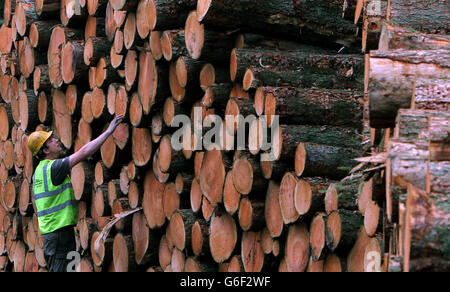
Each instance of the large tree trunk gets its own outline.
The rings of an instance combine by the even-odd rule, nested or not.
[[[420,78],[431,78],[435,79],[444,78],[450,74],[450,56],[447,50],[422,50],[416,51],[396,50],[387,52],[375,51],[371,51],[370,62],[369,84],[370,112],[370,123],[371,127],[382,128],[393,127],[396,115],[399,108],[410,108],[413,95],[414,81]]]
[[[254,31],[267,33],[269,31],[279,37],[280,35],[309,43],[319,41],[330,44],[344,44],[348,46],[357,45],[358,37],[355,36],[356,28],[352,22],[342,18],[342,3],[336,3],[336,1],[315,1],[313,5],[310,1],[296,1],[296,2],[281,0],[260,2],[261,1],[248,1],[244,3],[236,3],[232,1],[222,0],[216,0],[212,1],[202,0],[198,2],[197,11],[199,21],[208,25],[214,26],[220,29],[228,28],[230,29],[244,27],[248,28]]]

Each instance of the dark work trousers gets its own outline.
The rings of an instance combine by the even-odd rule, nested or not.
[[[47,268],[49,272],[67,272],[67,265],[70,263],[71,259],[67,259],[67,255],[69,252],[76,251],[76,246],[74,228],[73,226],[67,226],[50,233],[42,235],[43,242],[44,246],[44,256],[47,264]]]

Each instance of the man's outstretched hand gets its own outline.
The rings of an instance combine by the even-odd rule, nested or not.
[[[107,130],[108,132],[112,134],[117,127],[122,121],[124,117],[123,115],[118,115],[112,120]]]

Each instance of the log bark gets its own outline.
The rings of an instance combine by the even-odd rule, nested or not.
[[[380,128],[394,127],[395,117],[399,108],[410,108],[413,95],[414,81],[420,78],[431,78],[436,79],[443,78],[449,74],[449,56],[445,50],[397,50],[388,52],[374,51],[371,52],[370,61],[369,86],[370,110],[370,123],[371,127]],[[385,101],[389,95],[389,102]]]
[[[295,187],[294,196],[295,208],[299,215],[303,216],[303,218],[308,217],[318,212],[325,210],[325,197],[329,186],[329,182],[320,178],[303,178],[298,180]]]
[[[293,157],[300,162],[302,158],[297,156],[296,157],[299,143],[312,143],[346,149],[351,151],[354,150],[357,152],[361,149],[360,134],[355,128],[347,128],[328,126],[308,126],[282,125],[272,130],[274,132],[271,144],[271,155],[272,153],[275,160],[291,161]],[[268,137],[264,137],[265,144],[267,143]]]
[[[192,229],[196,219],[194,213],[190,210],[186,209],[184,210],[178,210],[171,216],[167,231],[168,235],[172,240],[175,247],[181,250],[192,250]]]
[[[348,173],[356,164],[353,159],[357,158],[359,154],[359,151],[354,149],[309,143],[302,143],[302,142],[297,145],[296,156],[295,165],[296,175],[315,176],[319,175],[333,179],[343,179]]]
[[[445,79],[419,79],[415,81],[413,88],[413,99],[411,108],[418,109],[427,109],[443,111],[449,111],[450,98],[448,92],[450,87],[450,83]]]
[[[85,44],[83,56],[84,62],[87,66],[94,66],[97,64],[101,57],[105,56],[110,50],[110,46],[107,42],[105,38],[97,37],[91,37],[87,39]]]
[[[362,112],[362,93],[348,90],[312,89],[263,87],[258,89],[264,97],[264,112],[267,117],[268,124],[270,125],[274,115],[278,115],[281,124],[308,125],[329,125],[361,128]]]
[[[449,22],[449,16],[445,13],[446,3],[438,1],[421,1],[415,0],[411,1],[399,0],[392,0],[388,10],[388,20],[400,26],[413,29],[417,31],[428,33],[435,33],[448,34],[450,29],[448,24]]]
[[[448,118],[444,117],[432,117],[429,121],[430,148],[430,161],[443,161],[450,160],[449,136],[450,128],[450,124]]]
[[[419,33],[417,30],[413,32],[404,27],[393,25],[387,22],[384,22],[382,28],[379,46],[379,50],[385,50],[383,51],[400,49],[419,50],[450,49],[450,39],[448,35]]]
[[[428,143],[409,143],[397,140],[398,139],[391,139],[389,151],[389,154],[391,158],[392,180],[395,184],[400,184],[404,181],[411,183],[416,187],[422,190],[426,190],[427,173],[429,152],[428,147]]]
[[[310,231],[310,240],[309,238],[311,249],[311,257],[313,261],[318,261],[323,259],[325,255],[324,249],[326,248],[325,241],[326,243],[326,229],[325,225],[326,219],[326,213],[319,212],[313,219],[311,223],[309,233]]]
[[[42,18],[49,18],[59,16],[60,6],[60,1],[56,0],[35,0],[36,6],[35,5],[37,15],[38,15]]]
[[[342,18],[342,3],[330,5],[329,1],[322,1],[316,2],[312,5],[306,1],[298,1],[294,3],[287,1],[271,1],[263,5],[259,2],[254,2],[242,4],[238,4],[227,1],[202,1],[198,3],[197,10],[198,18],[201,22],[215,27],[221,29],[227,28],[231,29],[245,27],[256,32],[265,32],[269,31],[277,37],[284,36],[285,38],[294,39],[304,42],[310,42],[319,41],[330,44],[337,43],[343,44],[351,46],[358,42],[358,38],[354,36],[356,29],[351,21],[346,20]],[[301,34],[297,33],[301,28]]]
[[[84,62],[83,56],[85,48],[84,41],[71,41],[62,46],[61,53],[61,73],[63,80],[66,84],[75,83],[79,83],[83,80],[87,80],[87,76],[88,68]]]
[[[447,249],[445,243],[448,239],[448,235],[445,231],[444,222],[446,217],[445,204],[443,204],[445,198],[440,194],[425,194],[417,190],[413,187],[408,187],[407,211],[405,215],[406,222],[404,235],[405,237],[405,268],[410,271],[430,271],[443,270],[447,271],[449,267],[448,257],[445,256]],[[410,260],[406,262],[406,256]]]
[[[230,60],[230,74],[232,81],[236,81],[240,82],[244,77],[247,69],[252,69],[256,73],[261,72],[261,82],[268,86],[274,86],[278,83],[280,87],[288,83],[292,83],[292,85],[300,85],[295,87],[347,88],[362,90],[364,63],[362,56],[349,54],[337,55],[329,53],[319,53],[315,50],[309,51],[301,51],[287,52],[271,50],[261,50],[235,49],[232,53]],[[245,91],[251,87],[244,86]]]
[[[326,243],[329,250],[335,253],[342,255],[346,255],[354,245],[356,241],[357,237],[357,232],[360,228],[363,223],[362,215],[354,211],[342,210],[336,210],[329,214],[326,220]]]

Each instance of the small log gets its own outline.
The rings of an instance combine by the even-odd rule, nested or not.
[[[19,211],[22,216],[28,216],[32,214],[33,212],[33,207],[30,194],[31,194],[31,186],[27,179],[23,179],[20,189],[19,198]]]
[[[191,209],[196,213],[200,210],[202,202],[202,192],[200,186],[197,179],[194,179],[192,183],[191,188],[190,195]]]
[[[133,160],[137,166],[143,166],[147,164],[150,160],[152,152],[152,144],[149,130],[145,128],[133,128],[132,137],[132,152]]]
[[[185,30],[167,30],[162,32],[161,39],[161,47],[163,56],[165,60],[170,61],[176,58],[182,56],[188,56],[189,54],[186,47],[185,42]]]
[[[209,241],[209,226],[208,224],[205,220],[199,219],[197,220],[196,220],[192,227],[192,250],[195,256],[200,256],[209,255],[210,253],[208,241]]]
[[[260,230],[264,225],[265,221],[264,212],[265,210],[263,201],[250,200],[248,197],[243,197],[240,202],[239,207],[239,211],[238,215],[240,227],[241,227],[243,231],[256,230]]]
[[[10,134],[13,127],[14,123],[10,107],[6,104],[2,103],[0,103],[0,141],[6,141],[8,138]]]
[[[364,218],[364,224],[367,234],[369,237],[373,237],[378,229],[380,216],[380,208],[374,201],[370,200],[367,204],[365,209]]]
[[[30,130],[35,129],[38,124],[40,123],[39,119],[38,104],[38,99],[34,94],[33,90],[29,90],[19,91],[19,97],[20,119],[20,128],[24,131],[28,129]]]
[[[168,246],[168,242],[165,234],[161,238],[158,251],[159,258],[159,262],[160,266],[164,269],[168,266],[170,266],[170,264],[172,256],[172,249]]]
[[[232,171],[229,171],[226,176],[225,181],[223,193],[223,200],[224,206],[227,212],[231,215],[233,215],[238,211],[241,195],[236,189],[234,185],[233,180]]]
[[[48,48],[51,35],[52,31],[52,27],[53,27],[59,23],[57,20],[52,20],[48,19],[44,21],[36,21],[31,24],[29,34],[30,41],[33,48],[40,50],[45,50]]]
[[[110,46],[106,39],[101,37],[93,37],[91,36],[86,40],[84,50],[83,57],[85,65],[90,66],[95,66],[99,62],[100,58],[106,55],[110,52]]]
[[[318,175],[328,177],[332,179],[340,179],[346,176],[348,173],[356,164],[353,160],[359,155],[359,151],[354,149],[337,147],[310,143],[304,143],[300,142],[297,147],[296,154],[295,167],[297,175],[312,176],[316,176]]]
[[[171,220],[172,215],[178,210],[181,209],[180,201],[180,197],[177,193],[175,189],[175,184],[173,183],[169,183],[165,185],[165,186],[163,198],[163,202],[164,210],[165,215],[168,220]]]
[[[216,263],[222,263],[227,260],[228,260],[235,248],[237,241],[237,230],[235,222],[233,218],[227,213],[217,210],[214,214],[211,219],[210,228],[209,244],[212,257]]]
[[[192,228],[194,224],[196,219],[194,213],[190,210],[178,210],[171,216],[167,231],[168,235],[172,240],[175,246],[176,247],[181,250],[187,249],[190,250],[192,249]]]
[[[185,263],[184,272],[190,273],[195,272],[216,272],[217,270],[216,265],[208,262],[205,262],[199,261],[191,257],[190,257],[186,259]]]
[[[176,151],[172,145],[172,135],[166,135],[161,138],[159,149],[159,162],[160,170],[163,172],[177,171],[181,171],[186,170],[189,166],[186,159],[181,151]]]
[[[196,8],[197,2],[194,0],[186,0],[180,1],[176,4],[169,1],[163,0],[153,0],[148,2],[147,11],[148,9],[148,18],[149,26],[150,30],[161,30],[170,29],[176,27],[181,27],[185,23],[188,13],[192,10]]]
[[[73,141],[73,131],[72,126],[73,128],[72,118],[67,108],[65,94],[59,90],[54,90],[52,94],[52,105],[54,121],[55,130],[62,143],[66,149],[70,149],[72,145]]]
[[[87,0],[85,5],[87,6],[88,12],[90,16],[105,16],[106,6],[108,2],[109,1],[103,0]]]
[[[329,254],[325,260],[324,265],[324,272],[328,272],[333,273],[331,272],[339,273],[343,271],[342,265],[341,263],[341,259],[337,256],[333,254]]]
[[[50,39],[49,44],[47,55],[47,60],[49,68],[49,78],[51,83],[54,88],[59,88],[63,83],[61,72],[61,47],[69,41],[76,40],[82,40],[84,36],[83,32],[74,29],[70,29],[59,25],[53,27]]]
[[[271,125],[272,118],[275,114],[278,115],[281,124],[310,125],[328,125],[361,128],[362,110],[362,95],[357,92],[347,90],[313,89],[261,87],[257,89],[264,97],[264,112],[267,117],[268,125]]]
[[[145,176],[144,181],[144,195],[142,204],[147,222],[151,230],[152,229],[159,228],[164,224],[166,219],[163,210],[163,201],[164,185],[159,182],[152,171],[148,171]]]
[[[122,233],[118,233],[114,238],[113,251],[113,257],[114,267],[115,271],[120,272],[136,271],[137,268],[135,258],[135,254],[133,246],[132,235],[123,235]]]
[[[235,187],[238,192],[244,195],[247,195],[251,192],[258,192],[266,189],[266,182],[263,178],[262,174],[259,167],[259,161],[253,157],[243,154],[241,154],[239,158],[235,159],[232,170],[233,178],[233,182]]]
[[[325,225],[326,217],[326,213],[318,213],[313,219],[310,226],[310,238],[311,254],[311,258],[316,262],[323,259],[325,254],[324,251],[326,240],[326,235],[325,237],[326,229]]]
[[[211,31],[205,31],[204,25],[201,24],[198,19],[198,15],[196,11],[191,11],[186,21],[185,30],[186,47],[191,58],[196,59],[200,59],[208,61],[212,63],[221,64],[225,64],[229,59],[229,53],[233,48],[233,36],[225,34],[218,33]]]
[[[200,187],[204,196],[214,205],[222,201],[223,193],[223,189],[227,168],[229,168],[230,164],[220,150],[212,150],[206,152],[203,161],[201,168],[200,175]]]
[[[241,242],[241,256],[245,272],[261,272],[263,268],[264,264],[264,252],[261,243],[261,232],[249,232],[244,232]]]
[[[66,103],[69,113],[73,115],[76,115],[81,107],[82,99],[82,89],[78,86],[74,84],[71,84],[67,86],[65,94],[66,96]]]
[[[209,222],[214,213],[217,208],[217,207],[211,204],[208,199],[204,196],[203,195],[201,204],[202,203],[201,207],[202,215],[205,220]]]
[[[284,224],[288,224],[297,221],[300,215],[297,211],[295,207],[295,191],[297,184],[298,180],[294,173],[287,172],[284,176],[282,180],[280,185],[279,200],[281,210],[281,214],[283,219]]]
[[[347,272],[364,272],[364,256],[366,248],[370,240],[370,237],[368,237],[365,230],[363,226],[362,226],[357,234],[357,239],[352,249],[347,257]]]
[[[266,196],[265,207],[265,212],[264,216],[266,221],[266,225],[268,230],[270,234],[273,238],[279,237],[282,233],[284,227],[282,214],[279,201],[279,197],[280,189],[278,184],[274,181],[270,181],[267,192]]]
[[[158,250],[160,236],[156,233],[150,231],[146,223],[145,215],[141,212],[138,212],[133,215],[132,230],[133,245],[134,249],[136,263],[139,265],[144,265],[153,264],[157,263],[157,248]]]
[[[62,46],[61,53],[61,74],[64,82],[67,84],[80,82],[83,78],[86,79],[88,68],[84,62],[83,53],[84,55],[84,41],[71,41]]]
[[[162,42],[161,37],[162,39],[162,31],[155,31],[155,30],[150,32],[149,40],[151,52],[153,56],[157,61],[162,59],[163,55]]]
[[[286,251],[285,258],[288,272],[302,272],[306,269],[310,255],[309,246],[309,234],[306,226],[303,224],[296,223],[298,224],[290,225],[286,241]]]
[[[294,197],[295,207],[300,216],[308,217],[309,216],[325,209],[325,196],[329,185],[328,181],[318,178],[303,178],[298,180],[295,189]]]
[[[121,79],[117,72],[112,66],[110,57],[108,56],[109,57],[104,57],[100,58],[98,62],[96,67],[95,80],[95,85],[100,88],[101,87],[106,88],[110,85],[108,84],[119,82]]]
[[[326,220],[326,242],[327,246],[330,251],[335,252],[342,255],[346,255],[350,250],[356,242],[357,236],[358,231],[363,223],[363,219],[361,215],[355,211],[341,210],[336,210],[329,214]]]
[[[86,42],[89,38],[94,37],[106,37],[105,26],[105,18],[102,17],[98,17],[88,16],[85,27],[85,35],[84,39]]]
[[[93,192],[94,193],[93,204],[98,216],[100,217],[105,216],[111,216],[111,208],[108,201],[107,185],[101,185],[97,187],[96,187]]]
[[[72,168],[71,172],[72,184],[74,191],[75,198],[78,200],[85,198],[87,198],[92,190],[91,188],[91,184],[94,178],[93,166],[87,162],[82,162]]]

